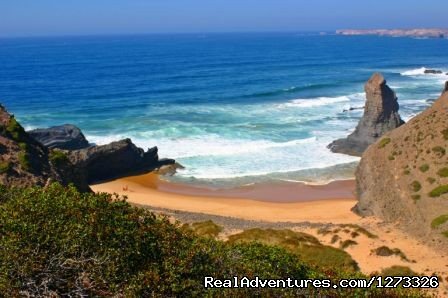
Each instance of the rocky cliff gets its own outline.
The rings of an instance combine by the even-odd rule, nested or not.
[[[130,139],[123,140],[100,146],[93,146],[85,149],[68,151],[66,153],[71,163],[77,168],[79,173],[87,180],[89,184],[100,182],[116,178],[147,173],[157,168],[167,165],[175,164],[175,160],[169,159],[159,159],[157,147],[150,148],[146,152],[142,149],[137,147]]]
[[[374,215],[387,221],[399,221],[403,228],[414,234],[430,236],[438,241],[448,240],[448,119],[448,93],[445,92],[431,107],[402,126],[386,134],[366,150],[356,171],[357,190],[359,201],[354,210],[364,216]]]
[[[79,128],[73,125],[65,124],[66,125],[56,126],[52,127],[43,129],[37,129],[29,131],[28,132],[29,135],[46,147],[53,149],[74,150],[83,149],[89,147],[89,143]]]
[[[398,102],[395,93],[386,83],[386,81],[381,74],[375,73],[368,81],[365,85],[366,101],[363,118],[362,116],[354,132],[344,139],[340,139],[335,141],[328,146],[332,152],[341,153],[357,156],[361,156],[367,147],[376,141],[385,133],[400,126],[404,123],[398,112],[399,108]]]
[[[62,152],[56,151],[46,148],[27,134],[22,127],[11,114],[8,113],[5,108],[0,105],[0,184],[11,186],[43,186],[52,181],[57,181],[64,185],[71,183],[75,185],[78,189],[85,191],[89,190],[87,183],[80,177],[76,175],[73,166]]]
[[[133,144],[131,140],[127,139],[100,146],[89,146],[83,149],[73,150],[63,150],[51,148],[74,148],[85,147],[88,143],[81,131],[72,125],[67,125],[33,131],[32,136],[24,130],[20,124],[0,104],[0,184],[11,186],[44,186],[51,182],[58,182],[63,185],[74,184],[80,191],[90,191],[89,184],[132,175],[144,174],[167,165],[176,165],[175,160],[169,159],[159,159],[157,146],[145,151]]]

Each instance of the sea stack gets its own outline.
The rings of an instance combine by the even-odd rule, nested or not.
[[[404,124],[398,112],[399,106],[395,92],[386,84],[386,81],[380,73],[375,73],[368,81],[365,85],[366,101],[364,113],[354,132],[344,139],[340,139],[333,142],[328,146],[333,153],[341,153],[356,156],[361,156],[368,146],[374,143],[383,135],[387,132],[392,130]]]

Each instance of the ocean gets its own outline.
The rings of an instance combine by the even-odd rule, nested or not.
[[[249,34],[198,34],[0,39],[0,100],[27,129],[71,123],[80,127],[91,143],[102,144],[128,137],[143,148],[158,146],[160,157],[174,158],[186,167],[170,180],[190,183],[226,187],[269,181],[301,181],[319,183],[352,177],[358,158],[330,152],[326,146],[335,139],[343,137],[353,131],[362,114],[361,110],[342,112],[351,107],[363,107],[365,99],[363,85],[374,72],[381,72],[398,95],[402,119],[407,120],[426,108],[439,96],[444,83],[448,78],[448,39],[420,39],[365,36],[342,36],[307,33],[253,33]],[[440,69],[446,73],[435,75],[424,75],[425,68]]]

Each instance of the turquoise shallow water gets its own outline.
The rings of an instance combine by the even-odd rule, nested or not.
[[[44,127],[70,122],[81,127],[91,142],[102,144],[128,136],[141,147],[159,146],[161,157],[174,157],[187,168],[173,179],[191,182],[222,185],[237,185],[276,180],[320,182],[351,177],[357,158],[331,153],[325,146],[333,140],[345,136],[354,129],[362,111],[342,112],[346,108],[364,106],[363,84],[374,71],[381,71],[398,94],[403,119],[409,119],[429,105],[438,96],[448,75],[424,75],[424,67],[448,71],[448,40],[341,36],[292,33],[280,34],[213,34],[50,38],[0,39],[0,99],[27,128]]]

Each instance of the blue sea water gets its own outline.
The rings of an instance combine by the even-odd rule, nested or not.
[[[80,127],[91,142],[102,144],[129,136],[141,147],[159,146],[160,157],[173,157],[187,168],[173,179],[191,182],[222,185],[237,185],[269,180],[280,180],[317,182],[352,177],[357,158],[330,152],[326,147],[331,141],[349,134],[355,127],[363,111],[342,112],[349,107],[362,107],[364,103],[363,85],[373,72],[382,72],[398,96],[402,118],[409,119],[424,109],[439,95],[447,75],[424,75],[424,67],[448,71],[448,40],[325,35],[293,33],[264,34],[211,34],[77,37],[11,39],[0,39],[0,100],[28,129],[70,123]]]

